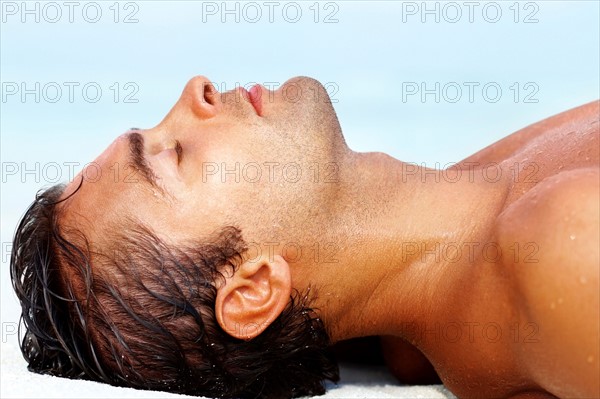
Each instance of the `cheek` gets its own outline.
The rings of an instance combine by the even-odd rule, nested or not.
[[[269,143],[247,137],[237,139],[234,135],[211,143],[202,149],[202,156],[196,159],[193,164],[195,181],[209,186],[223,195],[235,193],[239,191],[252,190],[262,183],[268,180],[266,168],[278,157],[269,158]]]
[[[224,219],[228,219],[250,206],[255,196],[256,187],[246,182],[239,172],[242,167],[233,167],[229,170],[222,163],[206,163],[198,178],[194,183],[186,185],[184,189],[177,192],[177,200],[173,207],[175,212],[183,224],[192,219],[197,223],[209,223],[217,222],[221,224]]]
[[[264,211],[264,205],[273,186],[280,184],[281,166],[277,169],[276,165],[287,162],[281,159],[282,152],[269,136],[268,130],[254,125],[240,126],[229,125],[221,129],[203,132],[206,136],[188,143],[188,151],[184,148],[180,174],[184,177],[183,189],[178,191],[178,207],[177,212],[184,223],[188,217],[199,223],[206,221],[220,225],[227,223],[238,223],[247,212],[255,213]]]

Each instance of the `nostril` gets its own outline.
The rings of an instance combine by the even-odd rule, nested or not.
[[[215,90],[211,83],[206,82],[208,83],[205,83],[203,88],[204,96],[204,101],[210,105],[214,105],[214,102]]]
[[[195,76],[189,81],[184,90],[181,97],[182,105],[183,107],[192,111],[197,116],[203,119],[213,118],[219,111],[221,104],[219,96],[218,86],[212,84],[209,79],[204,76]]]

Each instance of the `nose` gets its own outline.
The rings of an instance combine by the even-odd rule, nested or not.
[[[204,76],[195,76],[188,82],[183,91],[180,101],[186,105],[197,116],[202,119],[208,119],[213,117],[217,114],[221,104],[220,102],[219,93],[214,87],[208,78]]]

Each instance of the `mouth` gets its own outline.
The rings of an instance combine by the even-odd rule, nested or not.
[[[264,89],[260,84],[256,84],[248,90],[242,88],[242,93],[248,102],[252,105],[258,116],[262,116],[262,111],[263,105],[262,100]]]

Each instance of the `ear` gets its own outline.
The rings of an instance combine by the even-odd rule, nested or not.
[[[233,275],[225,278],[225,282],[218,288],[215,306],[216,319],[221,328],[235,338],[249,340],[261,334],[281,313],[289,302],[291,291],[291,277],[288,263],[280,255],[273,255],[270,260],[263,256],[258,260],[247,261],[240,265]]]
[[[213,117],[218,113],[219,97],[218,99],[219,94],[210,81],[205,76],[195,76],[186,85],[181,96],[183,101],[189,106],[195,115],[202,119],[208,119]]]

